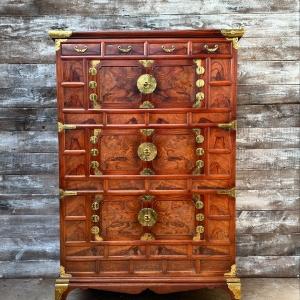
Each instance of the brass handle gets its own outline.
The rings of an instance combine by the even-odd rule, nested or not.
[[[74,45],[74,50],[79,53],[83,53],[87,51],[88,49],[88,47],[86,46],[84,46],[80,48],[76,45],[75,47]]]
[[[117,47],[120,52],[124,53],[128,53],[132,50],[132,46],[130,45],[126,47],[128,48],[121,48],[123,47],[119,45],[118,47]]]
[[[144,226],[150,227],[154,225],[157,221],[157,214],[155,210],[151,208],[142,208],[138,214],[138,220],[141,225]]]
[[[205,43],[204,48],[208,51],[206,52],[212,53],[216,52],[218,50],[219,46],[216,44],[213,46],[215,47],[209,48],[210,47],[206,44]]]
[[[170,48],[168,48],[164,45],[162,45],[161,48],[162,48],[164,52],[168,53],[172,53],[176,48],[173,44]]]

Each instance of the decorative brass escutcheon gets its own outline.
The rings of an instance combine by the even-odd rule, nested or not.
[[[199,233],[197,234],[201,233],[200,234],[203,233],[204,233],[204,226],[200,225],[196,227],[196,233]]]
[[[139,91],[143,94],[149,94],[153,92],[156,88],[157,84],[156,80],[152,75],[148,74],[144,74],[140,76],[137,81],[137,87]]]
[[[152,143],[145,142],[145,143],[140,144],[138,148],[138,155],[141,160],[146,161],[150,161],[154,160],[157,154],[157,150],[156,146]]]
[[[99,202],[96,201],[92,203],[92,210],[95,211],[99,210],[100,205]]]
[[[93,89],[97,87],[97,82],[95,81],[89,81],[89,88],[92,88]]]
[[[142,195],[140,198],[142,201],[149,202],[153,200],[154,200],[155,196],[154,195],[144,194],[146,195]]]
[[[196,148],[196,154],[197,156],[201,156],[204,155],[204,151],[205,152],[203,148]]]
[[[198,79],[196,82],[196,86],[199,88],[203,87],[205,84],[204,80],[202,79]]]
[[[157,214],[155,210],[151,208],[144,208],[142,209],[141,209],[138,215],[138,219],[139,223],[143,226],[147,226],[150,227],[154,225],[157,221]]]
[[[150,136],[154,133],[155,129],[147,128],[145,129],[140,129],[140,131],[143,135],[148,136]]]
[[[99,154],[99,150],[95,148],[92,148],[90,151],[91,155],[93,156],[97,156]]]
[[[91,218],[92,222],[96,223],[99,222],[100,218],[98,215],[92,215]]]

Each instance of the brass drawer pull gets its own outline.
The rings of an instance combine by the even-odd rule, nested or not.
[[[162,48],[164,52],[169,53],[173,53],[171,52],[175,51],[176,47],[173,45],[169,48],[168,48],[164,45],[162,45],[161,48]]]
[[[208,51],[206,52],[212,53],[216,52],[218,50],[219,46],[216,44],[215,43],[214,47],[210,48],[209,47],[206,43],[204,46],[204,50],[205,49]]]
[[[87,51],[88,49],[88,47],[87,46],[83,46],[80,48],[76,45],[75,47],[74,45],[74,50],[79,53],[83,53]]]
[[[119,45],[118,47],[117,47],[120,52],[124,53],[128,53],[132,50],[132,46],[130,45],[126,47],[128,48],[123,48],[123,47]]]

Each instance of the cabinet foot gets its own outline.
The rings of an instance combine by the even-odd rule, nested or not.
[[[71,275],[65,273],[65,271],[64,267],[61,266],[60,269],[60,277],[56,280],[55,285],[55,300],[66,300],[68,294],[70,290],[69,289],[69,281],[71,277]]]
[[[228,289],[230,292],[231,296],[233,300],[240,300],[241,298],[241,282],[239,278],[237,277],[236,276],[236,265],[232,265],[231,267],[231,271],[229,272],[224,274],[225,279],[227,284]]]

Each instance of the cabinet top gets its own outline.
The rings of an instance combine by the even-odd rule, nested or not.
[[[237,28],[235,29],[213,29],[191,30],[155,30],[133,31],[135,30],[127,31],[118,30],[101,31],[79,32],[73,32],[69,30],[65,30],[57,29],[49,30],[49,35],[52,39],[77,38],[81,39],[88,38],[86,39],[113,38],[149,38],[147,37],[156,38],[214,38],[218,37],[235,38],[241,38],[244,33],[244,28]]]

